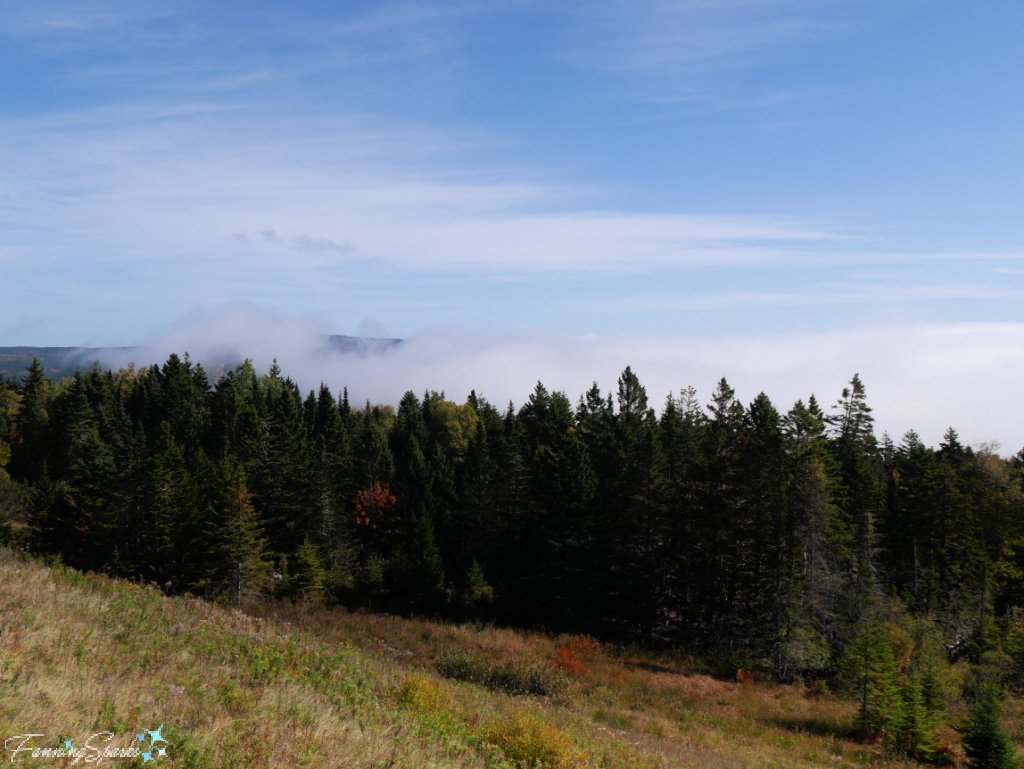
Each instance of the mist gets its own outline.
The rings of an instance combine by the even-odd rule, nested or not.
[[[886,430],[897,441],[908,429],[915,429],[927,445],[937,445],[947,427],[954,426],[964,443],[999,442],[1005,454],[1016,453],[1024,443],[1024,413],[1019,407],[1019,383],[1024,373],[1024,323],[913,324],[816,333],[712,337],[660,334],[607,336],[429,329],[407,336],[401,344],[384,348],[372,343],[348,352],[333,351],[324,338],[337,330],[321,319],[282,315],[245,304],[208,316],[190,318],[151,335],[132,350],[102,352],[101,363],[111,367],[165,360],[172,351],[217,369],[224,363],[250,359],[261,373],[275,360],[304,392],[326,383],[335,394],[347,386],[351,403],[396,404],[405,392],[443,391],[448,399],[463,403],[472,389],[503,410],[510,400],[518,410],[540,380],[551,391],[564,391],[573,402],[596,381],[604,393],[615,392],[617,377],[629,364],[647,389],[650,405],[660,410],[667,395],[688,386],[696,386],[700,400],[706,404],[718,382],[724,376],[745,404],[763,390],[781,412],[813,393],[825,409],[834,404],[855,372],[865,383],[878,437]],[[386,331],[376,321],[365,321],[360,330]]]

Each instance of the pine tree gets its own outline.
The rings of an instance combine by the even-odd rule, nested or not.
[[[899,673],[892,650],[887,638],[887,628],[879,619],[872,618],[864,621],[858,634],[847,648],[844,662],[849,678],[856,682],[857,696],[860,702],[858,718],[861,731],[866,736],[889,733],[897,723],[900,705]]]
[[[487,582],[483,569],[475,558],[467,575],[466,601],[470,608],[476,610],[489,608],[495,597],[493,588]]]
[[[318,603],[322,599],[324,587],[324,570],[316,548],[310,539],[306,538],[298,550],[294,561],[295,565],[290,587],[295,594]]]
[[[834,406],[835,413],[825,419],[833,428],[834,448],[839,463],[846,492],[843,504],[852,526],[852,547],[849,565],[851,597],[848,611],[854,619],[866,610],[877,595],[878,583],[876,565],[877,534],[875,528],[875,521],[881,496],[877,474],[873,464],[876,444],[872,429],[871,407],[867,407],[865,387],[856,373],[842,393],[842,397]]]
[[[12,459],[10,471],[16,479],[33,481],[43,475],[52,463],[47,461],[50,448],[48,408],[52,399],[53,389],[50,381],[45,375],[45,371],[38,359],[34,357],[21,386],[19,409],[14,416],[15,429],[12,442]]]
[[[441,556],[435,543],[433,527],[427,516],[421,516],[415,524],[408,548],[408,554],[410,565],[409,573],[410,583],[407,588],[414,606],[421,609],[437,609],[444,599],[444,585],[445,579],[444,568]]]
[[[919,665],[915,664],[911,668],[901,687],[898,711],[890,730],[889,743],[899,751],[916,758],[927,760],[934,758],[937,745],[936,735],[937,719],[937,712],[929,708],[929,702],[925,696],[922,673]]]
[[[13,529],[11,525],[11,516],[16,511],[20,511],[24,497],[20,485],[11,479],[5,468],[9,461],[11,454],[10,446],[0,439],[0,546],[6,545],[13,541]]]
[[[848,552],[850,535],[848,521],[837,502],[841,501],[842,491],[838,465],[826,439],[824,417],[813,394],[807,404],[798,401],[784,419],[787,482],[786,499],[795,543],[789,584],[783,586],[780,648],[775,652],[777,671],[783,678],[800,669],[819,670],[828,666],[831,655],[842,648],[848,637],[848,618],[843,610],[846,601]]]
[[[878,732],[899,734],[900,725],[899,720],[902,701],[898,668],[890,645],[885,637],[883,628],[882,635],[875,640],[876,666],[870,677],[868,701],[868,710],[864,717],[864,723],[871,729]]]
[[[1000,722],[1002,694],[996,686],[989,684],[981,693],[970,712],[969,721],[958,729],[963,736],[963,743],[971,769],[1017,769],[1020,765],[1012,742]]]
[[[751,404],[743,420],[746,436],[741,455],[742,472],[740,482],[747,512],[745,519],[740,522],[741,558],[745,564],[739,577],[743,599],[741,610],[751,641],[762,646],[758,651],[767,654],[783,630],[782,623],[785,584],[788,580],[788,568],[794,544],[794,534],[786,503],[785,473],[786,457],[784,450],[781,416],[763,391]]]
[[[259,596],[266,584],[269,568],[265,555],[265,541],[261,535],[261,526],[250,501],[244,473],[239,469],[229,466],[223,471],[225,485],[224,498],[221,509],[216,511],[216,520],[210,534],[210,540],[214,545],[213,556],[217,565],[215,586],[224,592],[233,603],[240,605],[246,600]]]
[[[744,428],[745,409],[735,397],[735,393],[724,377],[719,382],[708,407],[711,417],[702,435],[704,503],[701,507],[702,518],[695,527],[694,535],[698,548],[696,575],[696,607],[705,630],[731,648],[747,638],[741,619],[740,547],[746,510],[742,481],[741,450],[745,439]]]

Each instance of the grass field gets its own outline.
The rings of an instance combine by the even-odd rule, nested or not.
[[[80,752],[78,766],[87,762],[81,747],[94,732],[114,733],[107,746],[129,746],[139,733],[163,727],[167,755],[145,763],[143,757],[106,759],[99,765],[201,767],[700,767],[704,768],[890,766],[877,746],[857,742],[852,729],[856,704],[811,689],[714,678],[692,661],[596,645],[588,640],[500,629],[278,604],[250,607],[247,614],[189,598],[168,598],[154,588],[27,562],[0,550],[0,739],[40,733],[22,746],[54,749],[68,741]],[[72,766],[76,757],[33,757],[27,749],[12,755],[10,741],[0,760],[22,766]],[[1020,702],[1008,707],[1007,727],[1019,730]]]

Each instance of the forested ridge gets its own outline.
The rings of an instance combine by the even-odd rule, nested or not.
[[[37,361],[22,381],[0,380],[0,537],[37,553],[57,555],[70,566],[155,582],[171,593],[189,592],[239,602],[260,594],[369,607],[375,610],[489,620],[645,643],[701,648],[760,661],[780,677],[828,677],[858,646],[884,606],[968,639],[971,655],[997,649],[1024,670],[1024,451],[1007,460],[990,448],[964,447],[951,427],[938,448],[929,448],[911,431],[898,442],[876,437],[863,383],[856,375],[833,404],[822,406],[813,396],[782,413],[763,393],[744,406],[723,378],[705,406],[691,387],[669,396],[657,413],[637,376],[627,367],[611,395],[594,386],[575,402],[538,384],[524,406],[499,408],[473,392],[461,406],[438,393],[406,394],[397,406],[354,406],[324,385],[306,395],[274,365],[261,375],[246,361],[212,383],[201,366],[173,354],[163,366],[115,372],[93,369],[53,383]]]

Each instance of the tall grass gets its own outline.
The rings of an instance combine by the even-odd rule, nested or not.
[[[567,769],[588,766],[639,769],[643,767],[779,767],[902,766],[886,760],[879,746],[858,742],[854,730],[856,704],[811,689],[711,677],[684,660],[596,645],[576,639],[469,624],[453,625],[333,609],[270,604],[231,611],[189,597],[167,598],[154,588],[29,562],[0,549],[0,741],[15,734],[42,733],[40,747],[106,730],[120,743],[161,724],[169,744],[166,765],[185,767],[463,767]],[[1006,716],[1014,738],[1020,740],[1021,703],[1009,702]],[[567,671],[561,649],[580,665]]]

